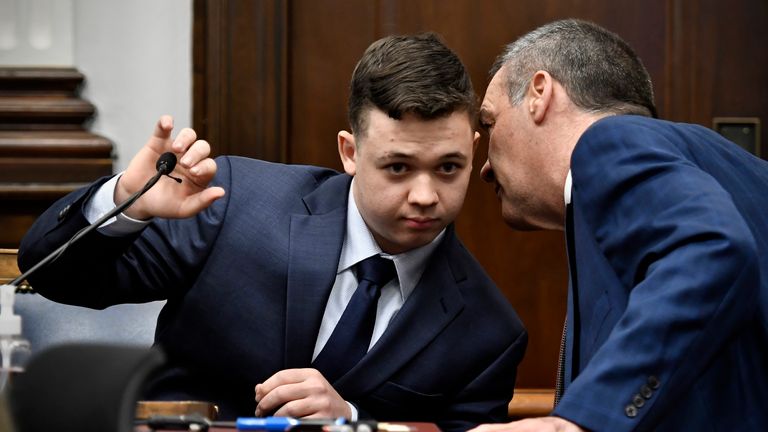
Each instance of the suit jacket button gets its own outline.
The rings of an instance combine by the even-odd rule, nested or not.
[[[633,405],[627,405],[625,408],[625,413],[628,417],[632,418],[636,417],[638,412],[637,408]]]
[[[640,390],[640,394],[643,398],[648,399],[652,396],[653,392],[649,386],[645,384],[641,386]]]
[[[63,220],[67,215],[69,210],[70,210],[70,205],[67,205],[59,212],[57,218],[59,222]]]
[[[637,395],[634,395],[632,400],[632,404],[638,408],[639,408],[643,407],[645,403],[645,399],[639,394],[635,394]]]
[[[657,377],[656,377],[652,375],[647,378],[647,382],[651,389],[658,389],[660,386],[660,382]]]

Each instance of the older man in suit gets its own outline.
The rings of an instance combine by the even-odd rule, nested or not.
[[[649,74],[628,45],[615,34],[585,21],[565,20],[546,25],[512,42],[496,64],[479,116],[490,133],[489,155],[482,176],[495,184],[505,222],[517,229],[565,229],[571,272],[561,379],[562,397],[550,417],[481,428],[477,430],[541,431],[598,430],[714,431],[763,430],[768,423],[768,313],[768,164],[704,127],[656,120]]]
[[[62,199],[44,214],[26,235],[20,251],[20,266],[25,269],[56,247],[116,202],[122,202],[154,174],[157,156],[170,150],[181,158],[173,174],[183,181],[179,184],[166,177],[111,224],[83,240],[31,280],[36,289],[53,300],[101,308],[116,303],[168,299],[158,319],[156,342],[168,353],[169,365],[152,383],[148,397],[163,399],[199,399],[217,402],[224,418],[269,414],[302,417],[338,417],[437,422],[444,430],[463,430],[482,422],[504,420],[514,385],[516,368],[526,348],[526,333],[511,306],[456,237],[452,223],[463,204],[478,136],[472,128],[476,110],[471,82],[460,60],[433,34],[384,38],[370,46],[354,71],[349,106],[351,130],[338,133],[338,149],[346,174],[318,167],[284,165],[235,157],[209,158],[210,146],[187,128],[171,139],[172,119],[161,117],[152,137],[121,176],[106,179]]]

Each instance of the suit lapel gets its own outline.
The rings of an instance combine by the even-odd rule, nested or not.
[[[384,334],[362,360],[346,374],[334,383],[339,392],[350,398],[367,393],[383,383],[437,336],[464,307],[464,301],[457,284],[467,278],[451,257],[452,253],[458,246],[452,227],[450,227],[443,242],[433,254],[418,284],[397,315],[393,318]]]
[[[309,214],[299,214],[291,215],[290,231],[290,247],[288,263],[286,321],[286,368],[305,367],[310,364],[318,332],[327,300],[335,278],[346,227],[346,212],[348,193],[351,176],[339,175],[328,180],[303,199]]]

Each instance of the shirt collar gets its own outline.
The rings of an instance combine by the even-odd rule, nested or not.
[[[566,206],[570,204],[571,203],[572,183],[572,178],[571,171],[569,168],[567,175],[565,183],[564,192],[564,199]]]
[[[445,228],[440,232],[433,241],[426,245],[395,255],[391,255],[382,251],[362,217],[357,206],[352,192],[354,185],[354,177],[348,193],[347,220],[346,231],[338,267],[337,274],[345,271],[364,259],[377,254],[394,261],[398,278],[401,296],[404,300],[408,298],[418,282],[425,268],[427,261],[445,235]]]

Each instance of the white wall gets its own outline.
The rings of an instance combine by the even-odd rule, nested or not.
[[[74,66],[86,75],[86,80],[81,96],[96,105],[97,113],[90,130],[112,140],[115,144],[115,171],[123,170],[132,157],[148,138],[158,117],[163,114],[172,114],[175,119],[176,131],[191,124],[191,67],[192,0],[0,0],[0,66]]]
[[[87,77],[82,96],[96,106],[98,112],[90,130],[112,140],[116,146],[115,171],[122,170],[150,135],[157,118],[163,114],[172,114],[175,119],[176,131],[191,124],[191,66],[192,0],[73,0],[74,38],[74,65]]]
[[[41,66],[58,65],[72,66],[73,62],[72,43],[73,28],[72,9],[72,0],[0,0],[0,65],[8,66],[13,65]]]

